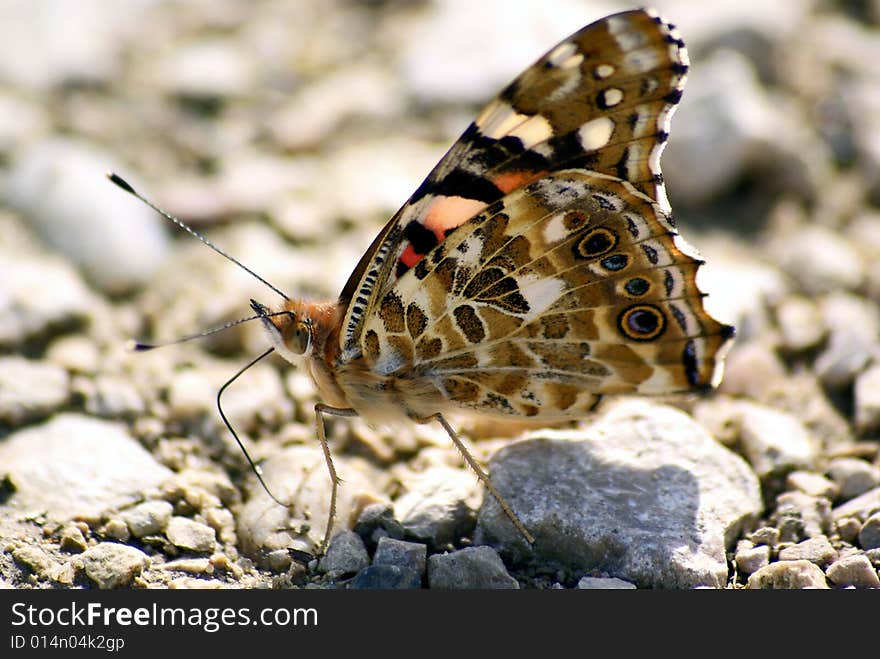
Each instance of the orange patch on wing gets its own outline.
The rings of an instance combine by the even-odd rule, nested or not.
[[[429,208],[423,225],[433,232],[440,243],[446,238],[446,231],[460,226],[483,209],[487,205],[483,202],[458,196],[438,196]]]
[[[423,255],[418,254],[415,250],[412,245],[407,245],[399,258],[400,261],[409,268],[413,267],[422,257]]]
[[[523,186],[546,175],[546,172],[516,171],[504,173],[492,178],[492,182],[501,190],[506,194]]]

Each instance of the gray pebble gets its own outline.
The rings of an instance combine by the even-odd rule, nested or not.
[[[592,425],[581,431],[540,431],[531,438],[506,446],[494,456],[490,464],[492,481],[526,526],[536,534],[536,543],[529,547],[492,496],[486,496],[480,512],[475,541],[491,543],[514,560],[528,559],[550,562],[578,571],[602,570],[645,587],[685,588],[703,585],[722,588],[727,581],[726,545],[763,510],[757,478],[741,458],[718,444],[701,426],[680,410],[633,398],[608,408]],[[691,539],[682,547],[682,536]]]
[[[880,511],[880,487],[871,490],[833,509],[832,514],[835,519],[841,519],[847,517],[855,517],[863,521],[867,519],[873,512]]]
[[[880,548],[880,513],[876,513],[869,517],[862,526],[858,535],[860,545],[864,550]]]
[[[13,356],[0,358],[0,422],[13,426],[44,417],[65,404],[69,396],[69,377],[65,370],[51,363],[31,360]]]
[[[348,585],[348,589],[421,589],[421,576],[414,571],[397,565],[380,564],[367,566],[358,572]]]
[[[743,402],[741,406],[741,439],[743,451],[747,460],[762,481],[772,476],[785,474],[794,470],[809,469],[815,465],[818,453],[816,440],[799,419],[792,415],[769,407]]]
[[[825,349],[814,361],[814,370],[824,384],[831,387],[841,387],[848,386],[864,368],[876,346],[876,338],[880,332],[880,313],[873,302],[845,293],[833,293],[821,301],[820,308],[830,332],[830,336]]]
[[[854,391],[855,419],[856,428],[862,435],[880,430],[880,364],[874,364],[859,374],[856,379]]]
[[[146,501],[131,508],[121,511],[120,516],[126,523],[132,535],[137,538],[158,534],[164,531],[172,515],[173,507],[169,502],[161,500]]]
[[[880,588],[880,579],[875,569],[864,554],[853,554],[839,559],[829,566],[826,571],[828,579],[836,585],[841,586],[854,586],[858,588]]]
[[[776,310],[776,315],[782,337],[783,343],[787,349],[797,352],[809,349],[817,345],[824,338],[825,330],[820,313],[814,302],[806,297],[793,296],[781,301]]]
[[[738,572],[748,576],[769,564],[771,550],[769,546],[765,545],[755,546],[750,541],[741,540],[737,545],[735,556],[735,560]]]
[[[292,549],[314,554],[323,540],[329,512],[330,484],[323,453],[318,446],[292,446],[270,456],[260,464],[264,479],[275,495],[283,502],[293,504],[287,508],[271,500],[254,479],[249,482],[247,502],[236,515],[237,531],[243,551],[250,555],[263,555],[278,549]],[[353,518],[366,494],[378,500],[385,479],[383,474],[364,460],[334,454],[333,458],[337,473],[344,480],[338,490],[336,530],[342,529],[342,521]]]
[[[92,314],[95,300],[77,272],[66,262],[57,257],[42,257],[37,255],[2,252],[0,256],[6,270],[15,273],[15,277],[0,277],[0,346],[18,347],[29,340],[57,332],[59,328],[73,327],[83,324]]]
[[[493,548],[486,546],[471,547],[449,553],[431,555],[428,560],[428,580],[431,589],[519,589],[519,583],[510,576],[499,555]]]
[[[473,493],[479,488],[478,481],[469,471],[436,465],[407,480],[406,485],[409,491],[395,501],[395,509],[399,514],[404,528],[408,536],[427,543],[436,548],[447,546],[458,538],[471,532],[476,516]]]
[[[862,526],[862,522],[854,517],[846,517],[835,521],[835,527],[840,538],[845,542],[853,544],[857,537]]]
[[[828,539],[822,535],[810,538],[794,545],[780,550],[778,555],[779,561],[807,560],[821,567],[825,567],[837,558],[837,553],[832,546]]]
[[[185,517],[174,516],[168,522],[165,531],[169,541],[174,545],[182,549],[201,553],[214,551],[216,544],[215,531],[210,527]]]
[[[386,503],[375,503],[367,506],[361,511],[353,530],[360,535],[369,550],[374,551],[380,539],[386,537],[401,540],[405,532],[403,526],[394,516],[394,510],[392,506]]]
[[[16,493],[0,505],[0,513],[7,508],[18,511],[40,510],[52,519],[63,522],[75,518],[98,521],[105,510],[119,508],[129,504],[144,492],[159,486],[172,473],[153,459],[121,424],[65,412],[47,422],[20,430],[6,437],[0,445],[0,463],[17,487]]]
[[[751,575],[748,580],[748,588],[753,589],[827,589],[828,585],[824,573],[821,568],[807,560],[799,560],[797,561],[782,561],[773,563],[760,569]]]
[[[327,573],[334,577],[355,573],[367,566],[370,562],[368,554],[361,537],[353,531],[343,530],[334,535],[330,542],[325,555],[319,560],[318,572]]]
[[[825,498],[813,497],[797,491],[786,492],[778,496],[776,500],[776,509],[772,515],[772,519],[779,529],[781,541],[796,543],[803,539],[827,534],[830,529],[831,516],[829,503]]]
[[[605,590],[603,589],[615,590],[620,589],[625,590],[637,588],[635,584],[616,578],[598,578],[585,576],[580,579],[577,585],[577,589],[587,589],[589,590],[598,589]]]
[[[755,530],[749,536],[750,540],[756,545],[766,545],[774,548],[780,541],[780,532],[778,528],[770,526],[765,526]]]
[[[857,497],[880,485],[880,469],[866,461],[858,458],[840,457],[830,461],[828,467],[829,476],[839,486],[841,499],[848,500]]]
[[[87,550],[76,559],[88,578],[96,584],[102,590],[122,587],[130,585],[135,576],[139,575],[149,562],[147,555],[134,547],[110,542],[103,542]]]
[[[427,556],[427,546],[421,543],[408,542],[389,538],[381,538],[373,558],[373,564],[391,564],[412,570],[421,576],[425,573]]]
[[[155,213],[104,179],[102,175],[116,159],[83,141],[63,138],[56,138],[35,144],[17,160],[10,175],[7,195],[12,204],[27,214],[44,239],[78,265],[92,282],[108,293],[118,294],[149,281],[157,269],[170,253],[166,228]]]
[[[37,576],[43,578],[48,578],[58,564],[53,558],[39,547],[31,545],[20,545],[12,550],[12,555],[15,560],[24,565],[29,569]]]
[[[60,548],[65,551],[76,553],[80,553],[86,550],[88,546],[82,531],[76,524],[71,523],[66,525],[62,528],[59,540]]]
[[[795,471],[788,474],[786,478],[786,489],[793,490],[798,490],[808,495],[816,497],[823,497],[831,501],[835,500],[838,496],[840,492],[840,488],[836,483],[821,475],[814,472],[800,471]]]
[[[114,540],[121,542],[126,542],[130,539],[131,535],[127,525],[124,520],[114,517],[105,522],[98,530],[98,533],[101,537]]]

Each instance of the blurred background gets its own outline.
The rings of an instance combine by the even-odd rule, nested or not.
[[[472,0],[125,0],[1,0],[0,5],[0,423],[7,432],[68,409],[125,422],[172,469],[194,459],[186,442],[156,444],[171,426],[184,436],[195,427],[219,428],[212,402],[219,384],[265,345],[258,328],[247,326],[186,346],[132,356],[125,348],[127,338],[172,339],[249,314],[248,298],[277,303],[270,291],[108,182],[103,173],[112,168],[162,207],[185,220],[289,295],[335,296],[379,228],[394,213],[485,103],[526,66],[563,37],[606,14],[639,6],[628,2]],[[682,31],[693,65],[662,161],[669,197],[685,236],[709,261],[700,274],[712,313],[738,326],[738,336],[722,390],[794,414],[806,422],[827,454],[855,455],[876,473],[880,404],[880,257],[880,1],[744,0],[700,3],[660,0],[653,4]],[[309,415],[310,384],[279,361],[256,368],[229,399],[229,413],[245,434]],[[702,419],[723,441],[727,429],[708,411]],[[373,450],[388,458],[391,450],[377,442]]]

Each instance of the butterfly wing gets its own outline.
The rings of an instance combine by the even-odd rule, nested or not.
[[[361,355],[366,320],[374,314],[381,296],[450,234],[490,204],[529,183],[561,169],[583,169],[624,180],[668,211],[658,159],[668,136],[669,117],[679,99],[687,68],[687,54],[674,28],[649,11],[635,10],[609,16],[579,30],[539,59],[490,102],[378,236],[351,275],[338,301],[346,309],[338,342],[343,360]]]
[[[364,355],[375,373],[400,379],[429,380],[448,401],[482,411],[546,417],[581,415],[595,404],[597,395],[609,393],[664,393],[709,386],[717,376],[719,351],[733,331],[705,313],[695,279],[700,262],[691,255],[659,205],[629,183],[614,177],[576,169],[557,172],[512,192],[464,224],[384,294],[365,326]]]

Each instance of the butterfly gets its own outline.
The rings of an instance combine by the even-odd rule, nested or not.
[[[253,300],[250,305],[267,330],[272,350],[311,376],[322,401],[315,406],[316,428],[332,480],[329,520],[322,546],[327,547],[334,522],[339,482],[326,439],[324,416],[362,417],[371,424],[438,422],[525,539],[534,540],[444,416],[455,411],[552,421],[586,417],[605,394],[653,394],[710,389],[721,377],[724,351],[735,331],[707,314],[695,275],[702,262],[676,232],[660,168],[660,156],[669,135],[670,118],[681,97],[689,62],[676,28],[647,9],[610,15],[577,31],[531,65],[486,106],[373,241],[335,301],[312,301],[287,298],[274,310]]]

